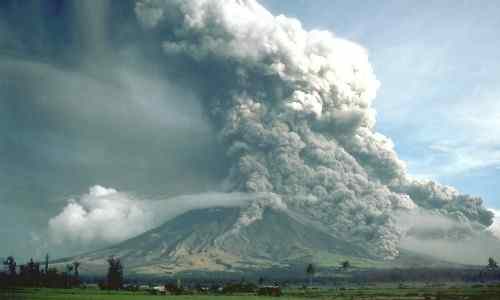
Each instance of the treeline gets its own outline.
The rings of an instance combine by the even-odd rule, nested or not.
[[[273,286],[302,285],[322,285],[341,286],[345,284],[355,284],[364,285],[374,283],[408,283],[417,282],[435,284],[450,282],[468,282],[472,283],[500,281],[500,269],[497,263],[493,258],[489,258],[488,263],[485,267],[467,268],[404,268],[382,269],[354,269],[348,261],[344,262],[337,268],[321,268],[317,271],[313,265],[309,264],[306,268],[302,267],[302,273],[293,273],[291,269],[266,271],[261,272],[259,276],[266,276],[266,281],[262,277],[258,279],[258,285],[262,286],[271,282]],[[75,262],[67,265],[61,270],[49,266],[49,258],[47,254],[44,265],[31,259],[28,263],[18,266],[14,258],[9,257],[3,261],[4,271],[0,271],[0,288],[31,287],[64,288],[82,287],[82,280],[79,273],[81,263]],[[240,286],[247,281],[242,279],[238,282],[234,274],[222,273],[218,276],[212,272],[207,277],[207,273],[191,273],[192,279],[186,281],[195,285],[227,287]],[[127,287],[124,283],[124,272],[122,264],[119,258],[111,257],[107,260],[108,269],[107,276],[97,282],[101,289],[119,290]],[[142,277],[128,279],[137,282],[155,282],[154,278]],[[96,279],[85,278],[87,282],[96,281]],[[156,278],[162,281],[165,283],[165,279]],[[297,265],[296,272],[301,269]],[[252,277],[250,272],[246,276]]]
[[[43,266],[39,263],[31,259],[28,263],[18,266],[15,259],[11,256],[3,261],[4,271],[0,273],[0,288],[35,287],[58,288],[73,288],[82,286],[82,281],[80,277],[79,271],[81,264],[76,261],[65,266],[63,272],[53,267],[49,267],[49,256],[47,255]],[[124,287],[123,267],[119,258],[111,257],[107,261],[109,266],[107,275],[104,280],[99,280],[98,284],[101,289],[119,290]]]
[[[319,269],[319,275],[313,277],[312,285],[325,286],[362,285],[381,283],[386,283],[390,284],[395,283],[419,283],[438,284],[452,282],[479,283],[500,282],[500,269],[476,268],[403,268],[381,269],[355,269],[345,272],[341,272],[337,270]],[[275,281],[279,282],[285,285],[303,285],[308,282],[311,286],[310,277],[302,275],[292,276],[288,274],[275,274],[262,274]]]
[[[372,270],[358,271],[352,272],[350,278],[344,279],[350,282],[362,284],[368,283],[381,282],[391,283],[406,282],[440,283],[449,282],[468,282],[472,283],[479,282],[483,282],[500,281],[500,269],[484,269],[472,268],[468,269],[456,268],[412,268],[410,269],[400,269]]]
[[[80,286],[81,280],[80,282],[79,269],[80,263],[75,262],[66,266],[65,271],[61,272],[57,269],[49,266],[48,254],[43,268],[40,263],[31,259],[28,263],[18,266],[13,256],[11,256],[4,260],[3,263],[5,271],[0,273],[0,288],[25,287],[37,287],[60,288],[70,288]]]
[[[480,268],[412,268],[378,269],[353,272],[350,279],[354,282],[362,283],[379,282],[426,282],[430,283],[455,281],[456,282],[483,282],[500,281],[500,269],[497,262],[493,258],[489,257],[486,267]]]

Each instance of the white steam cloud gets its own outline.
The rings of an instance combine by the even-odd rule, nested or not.
[[[66,241],[83,243],[98,242],[96,243],[109,242],[117,242],[141,233],[147,230],[153,226],[149,210],[144,203],[136,200],[124,193],[120,193],[113,189],[107,188],[100,186],[95,186],[89,189],[89,193],[84,195],[78,200],[71,199],[67,205],[60,214],[50,220],[49,225],[50,233],[55,242],[61,242]]]
[[[372,106],[379,85],[364,49],[327,31],[306,31],[298,20],[282,16],[274,16],[254,0],[138,0],[136,6],[136,15],[143,26],[163,37],[161,45],[168,62],[179,62],[178,71],[189,73],[192,86],[197,90],[212,121],[219,131],[220,140],[227,146],[227,153],[232,165],[227,183],[229,191],[275,194],[290,209],[322,223],[340,238],[363,245],[373,256],[391,258],[398,255],[399,242],[404,231],[397,223],[394,217],[398,211],[420,208],[436,211],[464,223],[477,223],[484,228],[491,224],[492,214],[483,207],[481,199],[462,195],[452,188],[427,181],[417,181],[407,175],[404,164],[397,156],[390,139],[375,131],[375,111]],[[261,214],[263,205],[256,205],[244,210],[242,220],[253,220]]]
[[[490,209],[490,210],[494,215],[493,222],[489,229],[493,234],[495,236],[499,239],[500,239],[500,210],[494,209]]]
[[[434,257],[448,261],[464,264],[484,265],[487,257],[497,257],[500,250],[500,244],[498,238],[498,233],[495,222],[490,228],[486,229],[478,224],[468,222],[464,222],[455,216],[442,214],[438,211],[434,211],[419,209],[408,212],[401,212],[395,218],[400,226],[405,229],[406,235],[400,240],[400,248]]]
[[[149,201],[142,201],[127,193],[117,191],[117,190],[96,185],[90,188],[88,193],[83,195],[78,199],[70,199],[68,203],[60,213],[49,221],[49,232],[52,242],[57,244],[68,243],[77,246],[89,247],[104,246],[119,242],[131,238],[157,226],[181,214],[191,210],[214,207],[246,207],[260,203],[267,203],[267,199],[272,199],[273,195],[265,194],[233,193],[208,193],[196,195],[186,195],[163,200]]]

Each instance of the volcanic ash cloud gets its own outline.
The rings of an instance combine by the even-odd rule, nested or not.
[[[407,175],[404,164],[396,155],[391,140],[374,130],[376,112],[371,105],[379,85],[364,49],[327,31],[306,31],[298,20],[281,15],[274,16],[254,0],[143,0],[137,2],[135,10],[140,23],[147,29],[162,37],[161,46],[168,62],[180,73],[185,73],[198,93],[212,121],[219,130],[220,139],[227,147],[227,154],[232,163],[228,183],[228,191],[271,193],[279,196],[280,200],[255,202],[243,215],[246,221],[257,219],[263,207],[281,201],[290,209],[325,225],[337,236],[358,244],[368,245],[372,256],[391,258],[398,255],[398,243],[403,233],[393,217],[398,210],[430,209],[464,222],[476,222],[486,226],[491,224],[491,213],[483,208],[481,199],[462,195],[452,188],[431,182],[414,180]]]

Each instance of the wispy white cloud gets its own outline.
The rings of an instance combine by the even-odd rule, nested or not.
[[[430,159],[431,164],[425,166],[426,160],[421,161],[420,165],[421,169],[434,169],[436,176],[456,176],[479,168],[498,168],[500,164],[500,136],[494,133],[500,126],[500,90],[487,93],[481,93],[465,96],[457,101],[447,109],[443,107],[444,114],[442,120],[442,126],[437,125],[423,126],[422,130],[430,133],[427,140]]]

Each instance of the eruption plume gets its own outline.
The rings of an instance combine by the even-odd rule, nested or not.
[[[493,215],[483,207],[481,199],[462,195],[452,188],[428,181],[418,181],[408,175],[403,162],[398,158],[390,139],[375,131],[376,112],[372,106],[379,85],[368,59],[367,51],[358,45],[338,37],[329,31],[305,30],[298,20],[281,15],[274,16],[254,0],[142,0],[137,2],[135,9],[137,17],[143,26],[162,37],[161,46],[167,60],[176,67],[175,72],[184,75],[197,90],[212,121],[218,129],[221,142],[227,146],[227,155],[232,163],[227,182],[227,190],[257,193],[274,193],[270,201],[256,201],[242,216],[246,223],[258,218],[264,207],[278,203],[326,226],[336,235],[357,244],[369,244],[373,256],[391,258],[398,255],[398,243],[403,233],[393,217],[397,211],[420,208],[433,210],[462,222],[470,222],[490,226]]]

